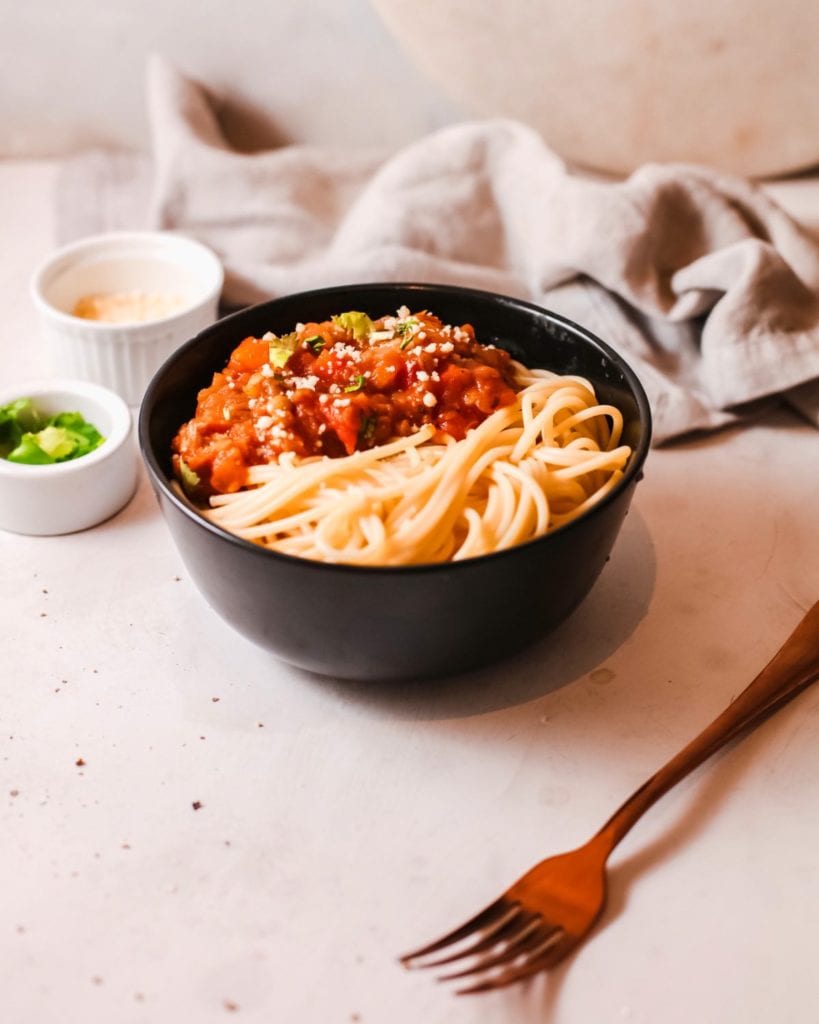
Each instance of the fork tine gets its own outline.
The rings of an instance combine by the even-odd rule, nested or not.
[[[539,921],[533,921],[513,940],[492,955],[484,958],[470,967],[439,976],[438,981],[444,981],[479,974],[506,965],[511,965],[527,953],[530,958],[544,952],[559,940],[562,930],[557,926],[549,925]]]
[[[556,939],[549,943],[540,955],[534,954],[518,967],[479,981],[474,985],[456,990],[456,995],[476,994],[508,986],[531,977],[556,965],[574,948],[575,943],[562,941],[565,937]]]
[[[507,948],[522,941],[534,929],[539,926],[541,919],[539,914],[529,913],[522,911],[510,917],[505,924],[489,931],[478,941],[445,956],[431,960],[425,958],[423,967],[437,967],[490,950],[505,942]]]
[[[442,949],[459,941],[480,930],[492,928],[491,934],[503,927],[521,912],[518,903],[512,903],[501,897],[458,928],[425,946],[403,955],[399,959],[404,966],[413,967],[410,962]]]

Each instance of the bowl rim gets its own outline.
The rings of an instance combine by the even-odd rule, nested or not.
[[[106,409],[112,420],[112,427],[99,447],[83,456],[60,463],[29,465],[12,462],[0,457],[0,478],[35,481],[42,478],[54,479],[85,472],[112,456],[127,442],[131,432],[132,422],[131,411],[123,399],[111,389],[92,382],[71,378],[54,377],[21,381],[20,385],[5,385],[0,388],[0,406],[21,398],[32,398],[36,402],[37,397],[58,393],[73,394],[96,402]]]
[[[225,272],[222,264],[215,252],[205,244],[187,235],[170,231],[135,230],[104,232],[84,237],[53,250],[35,269],[30,278],[29,291],[34,306],[45,316],[58,323],[75,328],[79,326],[91,333],[140,333],[150,328],[167,326],[183,319],[193,311],[218,299],[224,285]],[[95,247],[109,246],[122,249],[122,253],[114,252],[101,255],[100,260],[119,259],[128,255],[129,247],[146,243],[156,245],[169,251],[167,261],[183,263],[172,259],[174,250],[192,253],[207,265],[207,277],[203,280],[201,293],[178,309],[164,316],[144,321],[137,320],[120,322],[98,321],[75,316],[57,308],[46,297],[44,289],[48,278],[58,270],[62,264],[69,268],[75,259],[93,251]]]
[[[629,363],[609,345],[592,332],[573,321],[533,302],[500,293],[454,285],[400,281],[337,285],[290,293],[244,307],[210,325],[174,351],[155,372],[144,394],[139,411],[137,432],[140,451],[154,485],[159,486],[164,496],[195,525],[249,553],[315,571],[346,573],[353,575],[414,574],[434,571],[467,571],[482,563],[507,557],[565,535],[600,514],[627,489],[642,478],[643,466],[650,448],[652,429],[651,409],[644,387]],[[622,478],[604,497],[579,517],[540,536],[504,549],[454,561],[421,563],[408,565],[363,565],[329,562],[303,558],[260,546],[237,536],[205,518],[187,498],[173,488],[155,455],[149,437],[150,412],[161,380],[169,367],[208,335],[255,310],[281,302],[308,300],[315,296],[332,297],[333,293],[349,295],[374,291],[434,293],[480,301],[493,301],[531,311],[580,336],[602,351],[622,371],[637,406],[639,420],[643,428],[640,440],[633,452]]]

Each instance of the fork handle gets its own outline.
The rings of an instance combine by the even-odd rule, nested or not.
[[[810,684],[819,679],[819,601],[810,609],[784,644],[757,676],[717,718],[628,798],[605,824],[591,842],[604,845],[607,856],[640,818],[656,801],[726,743],[748,727],[754,727]]]

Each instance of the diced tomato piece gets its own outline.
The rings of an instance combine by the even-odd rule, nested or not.
[[[244,484],[247,478],[247,467],[243,453],[236,445],[230,445],[219,450],[213,460],[210,481],[211,486],[220,493],[232,493],[238,491]]]
[[[346,406],[330,405],[325,413],[329,429],[333,431],[343,446],[347,454],[352,454],[356,449],[362,422],[362,414],[360,409],[352,403]]]
[[[462,414],[456,410],[444,410],[437,416],[437,422],[439,429],[453,437],[457,440],[461,440],[465,437],[467,430],[472,424],[466,420]]]
[[[269,343],[261,339],[249,337],[242,341],[232,354],[230,362],[230,368],[243,372],[251,372],[258,369],[269,360]]]
[[[370,383],[373,388],[380,391],[388,391],[401,386],[406,378],[406,369],[405,364],[398,350],[387,350],[377,355],[375,351],[368,353],[370,357],[367,362],[367,367],[370,373]]]

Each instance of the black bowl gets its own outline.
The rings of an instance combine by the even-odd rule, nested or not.
[[[139,442],[155,493],[187,569],[210,605],[239,632],[291,664],[322,674],[361,679],[392,679],[446,675],[488,664],[537,640],[568,616],[590,589],[607,560],[629,505],[649,447],[651,428],[649,405],[639,380],[618,354],[583,328],[534,305],[495,294],[453,287],[407,284],[378,284],[329,288],[292,295],[243,310],[212,325],[174,353],[156,373],[143,399],[139,420]],[[202,518],[171,487],[170,444],[180,425],[194,414],[197,393],[226,362],[231,351],[246,336],[290,331],[297,322],[319,321],[349,309],[363,310],[374,318],[391,313],[404,304],[412,310],[428,309],[450,324],[472,323],[480,341],[504,347],[525,364],[591,379],[601,400],[615,405],[625,414],[625,440],[634,450],[623,480],[606,498],[576,520],[540,538],[508,550],[455,563],[400,567],[361,567],[314,562],[270,551],[230,534]]]

